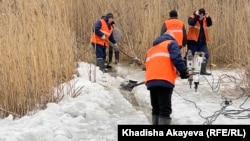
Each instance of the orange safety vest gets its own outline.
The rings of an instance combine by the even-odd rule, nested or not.
[[[158,45],[152,47],[147,51],[146,68],[146,83],[151,80],[165,80],[169,82],[174,85],[175,85],[175,80],[178,76],[176,73],[176,69],[172,61],[171,61],[169,52],[167,46],[168,48],[168,44],[172,41],[171,40],[163,41],[164,42],[157,44]]]
[[[167,30],[168,31],[172,32],[176,41],[177,41],[179,46],[183,46],[183,28],[184,24],[181,20],[177,19],[170,19],[165,21],[165,25]]]
[[[99,20],[101,21],[101,25],[102,25],[100,29],[101,32],[103,32],[106,38],[106,40],[100,39],[102,38],[94,33],[92,33],[91,39],[91,43],[94,43],[102,45],[108,47],[109,45],[109,44],[108,40],[113,31],[113,28],[109,29],[107,24],[105,20],[103,19]]]
[[[200,31],[200,24],[198,20],[195,25],[196,26],[189,26],[189,28],[187,38],[189,40],[193,40],[197,42],[198,40],[199,35]],[[203,18],[203,26],[206,39],[206,42],[210,41],[209,40],[208,32],[207,27],[208,29],[207,25],[206,18]],[[192,18],[194,18],[193,14],[191,17]]]

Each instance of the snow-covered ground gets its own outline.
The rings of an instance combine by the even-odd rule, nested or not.
[[[63,94],[65,95],[62,101],[57,104],[53,103],[49,103],[46,109],[39,111],[35,114],[30,116],[26,116],[19,119],[15,119],[11,116],[0,120],[0,141],[117,141],[117,125],[120,124],[150,124],[151,116],[150,118],[151,110],[149,92],[144,85],[137,86],[131,92],[120,90],[120,84],[129,80],[135,80],[141,83],[144,79],[145,72],[133,65],[123,66],[125,65],[118,65],[114,67],[116,73],[102,73],[91,64],[83,62],[78,63],[77,73],[71,81],[61,85],[65,89]],[[196,93],[193,87],[191,89],[187,80],[177,79],[172,99],[173,112],[172,114],[173,124],[240,124],[250,124],[250,118],[249,114],[250,106],[250,102],[248,99],[249,94],[239,87],[243,87],[243,82],[236,78],[241,74],[238,70],[221,69],[216,70],[212,70],[213,76],[200,76],[200,83]],[[80,94],[74,98],[71,97],[68,89],[72,89],[73,85],[76,92],[80,90]],[[229,102],[229,105],[225,105],[226,98]]]

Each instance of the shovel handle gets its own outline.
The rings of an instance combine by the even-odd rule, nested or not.
[[[121,52],[132,60],[134,61],[135,59],[135,57],[132,57],[126,53],[122,50],[116,47],[115,47],[113,43],[107,39],[104,39],[109,42],[109,43],[112,47],[116,48]],[[137,57],[136,56],[136,58],[137,58]]]
[[[133,87],[138,86],[146,83],[145,82],[145,81],[138,83],[132,86]]]

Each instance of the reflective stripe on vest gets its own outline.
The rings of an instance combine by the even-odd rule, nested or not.
[[[191,28],[195,28],[199,30],[200,30],[200,27],[198,26],[188,26]],[[207,29],[209,27],[204,27],[202,28]]]
[[[183,33],[183,31],[181,30],[169,30],[167,31],[174,32],[179,32]]]
[[[101,32],[108,36],[112,35],[110,34],[112,33],[109,33],[103,30],[100,30]]]
[[[147,52],[146,67],[146,83],[151,80],[163,80],[167,81],[172,84],[175,85],[175,80],[178,76],[176,73],[176,69],[171,59],[170,60],[170,55],[168,49],[168,44],[172,41],[170,40],[166,41],[164,41],[160,43],[155,46],[151,47]]]
[[[200,32],[200,24],[198,20],[195,25],[196,26],[189,26],[189,28],[187,36],[187,40],[193,40],[197,42],[198,40],[198,39]],[[205,17],[203,20],[203,26],[206,39],[206,43],[207,42],[209,41],[208,30],[206,19]],[[193,14],[191,17],[192,18],[194,18]]]
[[[156,57],[161,57],[159,56],[166,57],[170,57],[169,53],[157,53],[155,54],[154,54],[146,59],[146,63],[147,62]]]
[[[181,20],[177,19],[169,19],[165,21],[165,25],[168,32],[169,31],[173,33],[174,37],[177,42],[179,46],[183,46],[183,28],[184,24]]]

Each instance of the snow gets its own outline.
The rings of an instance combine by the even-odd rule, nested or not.
[[[25,116],[19,119],[13,119],[12,115],[0,120],[0,141],[117,141],[117,124],[124,124],[139,125],[143,124],[147,125],[151,124],[151,108],[149,96],[149,92],[146,88],[144,84],[136,87],[131,92],[125,91],[120,89],[120,84],[132,79],[140,82],[144,81],[145,72],[133,65],[124,66],[118,65],[114,67],[115,73],[103,73],[96,68],[93,64],[83,62],[78,63],[77,73],[71,81],[63,84],[55,90],[60,89],[64,97],[58,104],[54,103],[48,103],[45,110],[36,111],[36,113]],[[196,124],[200,125],[205,124],[246,124],[250,123],[249,109],[250,105],[247,92],[244,92],[240,86],[244,88],[243,81],[239,79],[241,72],[236,69],[214,69],[212,72],[213,76],[200,76],[200,82],[196,93],[194,87],[190,88],[188,81],[185,79],[177,79],[172,99],[172,106],[173,110],[172,117],[172,124],[177,124],[181,125],[188,124]],[[73,92],[79,92],[79,95],[73,96]],[[229,102],[229,105],[225,105],[226,98]]]

